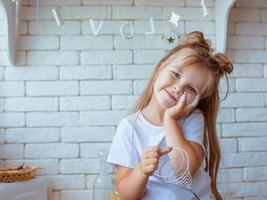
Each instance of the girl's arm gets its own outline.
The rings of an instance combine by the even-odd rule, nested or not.
[[[127,168],[128,167],[117,166],[116,178],[117,178],[118,191],[123,200],[138,200],[144,195],[146,186],[149,176],[153,174],[153,172],[157,169],[160,156],[164,155],[170,152],[172,149],[169,147],[163,149],[159,149],[159,148],[155,146],[153,147],[149,147],[145,148],[142,154],[140,163],[133,169]]]
[[[174,106],[166,110],[164,114],[164,122],[165,130],[166,144],[174,147],[178,146],[184,150],[187,154],[189,159],[189,166],[190,174],[193,176],[200,166],[201,164],[201,153],[202,149],[200,145],[197,143],[188,141],[184,139],[182,128],[177,124],[177,120],[182,118],[182,117],[187,115],[192,111],[194,110],[198,103],[200,99],[200,95],[197,95],[193,101],[189,104],[187,104],[187,92],[185,91],[177,102],[178,103]],[[179,157],[178,152],[174,150],[174,151],[170,152],[170,156],[173,157]],[[179,166],[179,163],[172,162],[173,169],[177,169],[177,166]]]
[[[132,169],[118,165],[117,168],[116,175],[118,191],[122,200],[139,200],[144,194],[146,186],[148,179],[149,176],[145,175],[141,170],[140,166],[140,162],[134,169]]]
[[[171,117],[165,115],[164,122],[165,129],[166,135],[165,134],[166,140],[166,142],[167,146],[171,146],[173,147],[178,146],[182,148],[187,154],[189,158],[189,169],[192,176],[193,176],[200,166],[201,164],[201,152],[202,150],[201,145],[195,142],[190,142],[186,140],[184,138],[182,129],[178,123],[177,125],[177,120]],[[175,157],[179,156],[177,150],[176,152],[175,149],[169,153],[170,157]],[[174,170],[176,168],[178,167],[175,167],[175,163],[173,163]],[[179,163],[176,164],[179,165]]]

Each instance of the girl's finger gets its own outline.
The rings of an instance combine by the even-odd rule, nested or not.
[[[191,104],[190,102],[190,107],[195,108],[197,106],[200,99],[200,95],[197,95],[192,102]]]
[[[168,147],[160,149],[159,150],[159,156],[165,155],[165,154],[169,153],[172,149],[172,147]]]
[[[190,112],[194,109],[195,109],[195,108],[198,104],[200,97],[200,95],[197,95],[193,101],[193,102],[189,104],[186,108],[187,111]]]
[[[186,103],[187,96],[187,92],[184,92],[181,97],[180,100],[180,102],[184,103],[185,101]]]
[[[180,97],[178,101],[177,100],[176,109],[179,110],[186,105],[187,94],[185,91]]]
[[[148,171],[153,173],[157,168],[157,165],[149,165],[147,166],[146,167],[146,168]]]
[[[158,147],[156,146],[149,146],[151,147],[147,147],[146,150],[148,152],[154,152],[158,150]]]
[[[149,151],[151,152],[146,152],[148,153],[144,156],[147,158],[158,158],[159,156],[157,152],[155,151]]]
[[[146,165],[157,165],[158,163],[158,159],[154,158],[150,158],[152,159],[148,159],[146,162]]]

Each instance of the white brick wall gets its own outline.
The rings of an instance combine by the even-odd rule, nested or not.
[[[83,142],[90,143],[94,144],[94,142],[111,142],[115,132],[115,128],[112,126],[100,126],[98,127],[94,126],[92,127],[64,127],[63,126],[61,135],[63,143],[64,142]]]
[[[207,19],[203,18],[200,0],[79,0],[40,0],[40,20],[36,20],[35,0],[21,0],[18,28],[17,58],[15,67],[8,63],[5,40],[5,18],[0,7],[0,153],[0,167],[21,165],[22,161],[30,165],[38,165],[42,167],[37,174],[47,177],[49,188],[49,200],[84,200],[92,199],[92,182],[99,169],[98,150],[109,148],[119,122],[127,113],[144,88],[155,65],[164,54],[162,35],[169,30],[168,18],[172,11],[179,13],[181,17],[177,31],[181,33],[199,30],[214,42],[216,38],[215,29],[215,15],[214,0],[206,0],[209,14]],[[225,199],[246,200],[265,199],[264,195],[267,187],[267,79],[267,0],[237,0],[229,15],[227,46],[227,53],[234,62],[234,70],[229,79],[230,86],[228,98],[222,102],[217,125],[222,154],[222,162],[219,174],[218,183]],[[134,26],[135,36],[131,39],[125,40],[120,34],[120,25],[129,22]],[[57,27],[50,8],[57,8],[64,22],[63,26]],[[94,19],[96,28],[102,20],[104,23],[97,37],[93,36],[89,22],[90,18]],[[155,35],[144,35],[150,30],[149,17],[154,17]],[[222,97],[226,90],[226,82],[222,79],[220,89]]]
[[[28,26],[29,26],[28,30],[29,34],[34,35],[79,35],[81,31],[81,22],[75,21],[64,21],[64,23],[62,26],[58,27],[55,23],[54,21],[41,21],[37,22],[35,21],[30,21]]]
[[[17,48],[20,50],[25,50],[29,49],[36,50],[51,50],[58,49],[59,47],[59,38],[54,36],[22,36],[18,38]]]
[[[132,52],[130,51],[123,51],[117,50],[103,51],[97,50],[95,51],[83,51],[81,54],[81,63],[82,65],[97,64],[128,64],[132,63]]]
[[[15,80],[19,81],[34,80],[38,81],[42,80],[46,81],[51,80],[58,80],[59,72],[58,73],[58,68],[55,66],[48,66],[42,67],[32,66],[26,67],[23,66],[19,67],[7,67],[5,71],[5,80]]]
[[[71,159],[61,160],[60,165],[60,169],[61,173],[66,174],[84,174],[97,173],[99,170],[99,163],[98,159],[88,159],[82,158],[84,159]]]
[[[78,157],[79,151],[79,145],[77,144],[57,144],[47,143],[45,144],[27,144],[25,147],[25,157],[28,158],[73,158]]]
[[[59,96],[78,95],[79,93],[79,82],[77,81],[50,81],[52,82],[46,81],[35,81],[37,82],[32,81],[28,81],[26,84],[26,94],[29,96]]]
[[[29,51],[28,54],[27,61],[29,65],[74,65],[79,64],[80,60],[79,56],[80,58],[79,52],[73,51]]]

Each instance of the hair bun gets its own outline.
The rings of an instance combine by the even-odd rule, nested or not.
[[[214,59],[218,64],[219,70],[221,75],[222,74],[224,73],[222,72],[227,72],[229,75],[233,70],[233,65],[225,54],[219,53],[218,53],[214,55]]]
[[[196,31],[186,34],[184,34],[179,41],[179,42],[181,45],[192,44],[193,46],[197,46],[205,49],[209,52],[213,52],[213,49],[211,48],[211,44],[210,40],[204,38],[204,36],[202,32],[198,31]]]

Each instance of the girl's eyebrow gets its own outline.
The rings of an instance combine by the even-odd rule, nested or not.
[[[174,67],[173,65],[173,69],[177,70],[177,72],[182,73],[184,71],[178,67],[181,67],[179,65],[175,65]]]

